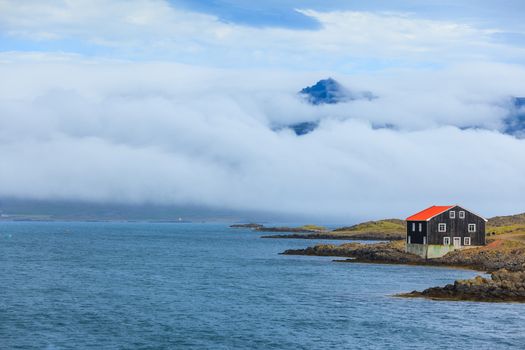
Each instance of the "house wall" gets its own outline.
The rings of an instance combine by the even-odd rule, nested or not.
[[[410,237],[410,243],[415,244],[421,244],[425,243],[423,238],[427,235],[427,229],[428,223],[425,221],[408,221],[407,224],[407,243],[409,242],[408,237]],[[412,230],[412,223],[416,223],[415,230],[415,231]],[[419,230],[419,223],[420,225],[421,223],[422,227],[421,233]]]
[[[461,207],[456,206],[432,218],[428,223],[428,244],[435,245],[443,245],[443,237],[450,237],[451,244],[453,244],[453,237],[461,237],[461,243],[463,246],[464,237],[471,237],[471,245],[485,245],[485,221],[480,217],[472,213]],[[446,232],[438,232],[438,223],[445,223],[447,226]],[[476,232],[468,233],[468,224],[471,223],[476,224]],[[465,211],[465,218],[460,220],[459,216],[459,211]],[[453,219],[450,219],[450,211],[455,211],[457,216]]]

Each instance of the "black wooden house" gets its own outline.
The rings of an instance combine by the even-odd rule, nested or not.
[[[425,258],[434,258],[442,256],[451,251],[468,247],[485,245],[485,227],[486,219],[464,208],[457,205],[450,206],[432,206],[407,218],[407,227],[406,250],[411,253],[416,254]]]

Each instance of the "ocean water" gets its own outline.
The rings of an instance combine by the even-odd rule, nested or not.
[[[304,240],[259,239],[259,233],[243,229],[233,230],[221,224],[87,223],[56,223],[2,222],[0,226],[0,349],[525,349],[525,305],[508,303],[441,302],[418,299],[394,298],[393,294],[448,283],[458,278],[471,278],[476,272],[456,269],[387,265],[334,263],[331,258],[278,255],[284,249],[305,247],[316,242]]]

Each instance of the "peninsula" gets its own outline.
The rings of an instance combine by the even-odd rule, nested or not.
[[[347,226],[330,230],[322,226],[312,225],[305,225],[297,227],[269,227],[259,224],[252,223],[231,225],[230,228],[247,228],[262,232],[277,232],[282,234],[261,236],[264,238],[299,239],[319,239],[342,240],[378,240],[387,241],[404,239],[406,234],[405,221],[398,219],[386,219],[384,220],[370,221],[350,226]]]
[[[334,261],[349,263],[377,263],[459,267],[491,273],[491,278],[486,278],[479,276],[471,280],[461,280],[445,286],[430,288],[420,292],[416,291],[399,295],[403,297],[421,297],[448,300],[499,301],[516,301],[525,302],[525,214],[495,217],[488,220],[487,227],[487,245],[469,249],[453,251],[439,258],[427,259],[406,252],[405,245],[405,240],[369,244],[355,243],[345,243],[340,245],[328,244],[319,244],[303,249],[294,249],[286,250],[281,254],[290,255],[308,255],[342,257],[347,259],[339,259]]]

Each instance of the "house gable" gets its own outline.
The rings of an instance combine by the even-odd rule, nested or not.
[[[481,245],[485,245],[485,227],[486,219],[462,207],[456,205],[449,209],[433,217],[428,220],[428,244],[443,245],[444,239],[446,237],[450,237],[450,242],[452,243],[454,237],[461,237],[461,245],[463,245],[465,236],[470,238],[470,245],[478,246]],[[445,224],[446,226],[445,232],[440,232],[439,228],[439,224]],[[474,224],[476,229],[472,232],[469,232],[468,227],[469,224]],[[464,218],[460,218],[459,214],[462,210],[465,214]],[[452,219],[450,212],[455,211],[454,217]]]
[[[449,211],[453,209],[458,212],[463,211],[468,212],[480,218],[486,222],[489,220],[473,212],[458,205],[450,205],[448,206],[432,206],[421,211],[407,218],[406,217],[406,221],[428,221],[437,216]],[[455,209],[459,207],[461,209]]]

